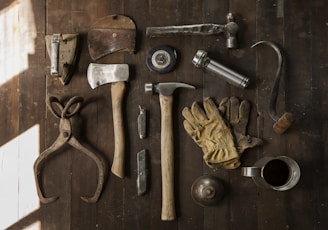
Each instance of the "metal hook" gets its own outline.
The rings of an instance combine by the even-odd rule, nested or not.
[[[283,133],[290,127],[294,120],[294,117],[292,113],[286,112],[280,117],[278,115],[276,108],[279,89],[279,86],[281,73],[283,61],[283,57],[280,50],[278,46],[272,42],[268,41],[259,41],[251,46],[251,48],[253,48],[258,45],[261,44],[265,44],[269,46],[274,49],[277,54],[278,58],[278,66],[276,71],[274,83],[271,92],[269,106],[269,114],[271,118],[275,121],[273,128],[276,133],[281,134]]]

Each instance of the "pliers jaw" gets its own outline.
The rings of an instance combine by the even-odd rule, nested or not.
[[[80,144],[74,136],[73,136],[68,140],[68,144],[75,148],[79,150],[93,160],[97,166],[98,172],[98,181],[96,189],[94,195],[90,197],[84,196],[79,197],[84,201],[88,203],[93,203],[97,202],[101,194],[103,188],[106,175],[107,171],[107,165],[105,160],[103,157],[92,152],[88,149]]]
[[[35,161],[34,165],[34,169],[35,179],[37,191],[38,196],[41,203],[46,204],[51,203],[57,200],[60,197],[52,197],[46,198],[43,194],[42,190],[41,189],[40,183],[41,183],[40,173],[41,173],[40,169],[41,164],[40,163],[44,160],[39,158]]]

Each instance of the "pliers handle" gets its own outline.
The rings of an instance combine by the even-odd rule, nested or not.
[[[49,96],[46,100],[46,104],[51,113],[56,117],[60,119],[63,118],[70,118],[76,115],[82,107],[83,99],[82,97],[74,96],[67,102],[65,106],[63,106],[57,98],[53,96]],[[57,107],[57,109],[53,106],[54,105],[58,106]],[[73,110],[71,112],[70,109],[72,109]],[[72,108],[72,106],[76,106],[74,107]],[[60,111],[58,111],[59,108]]]

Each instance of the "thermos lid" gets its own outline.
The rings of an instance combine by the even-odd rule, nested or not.
[[[207,206],[211,206],[216,205],[223,199],[224,193],[224,188],[223,184],[221,180],[213,176],[207,175],[200,177],[196,179],[192,185],[191,190],[191,195],[194,201],[199,205],[204,207]]]

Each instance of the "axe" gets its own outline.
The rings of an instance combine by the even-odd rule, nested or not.
[[[125,142],[123,121],[122,110],[122,104],[124,96],[125,88],[125,81],[128,81],[129,77],[129,68],[128,64],[100,64],[90,63],[87,70],[87,78],[90,86],[93,89],[105,84],[111,83],[111,91],[112,107],[113,115],[114,137],[114,156],[112,165],[111,169],[112,173],[121,178],[124,178],[124,162]]]

